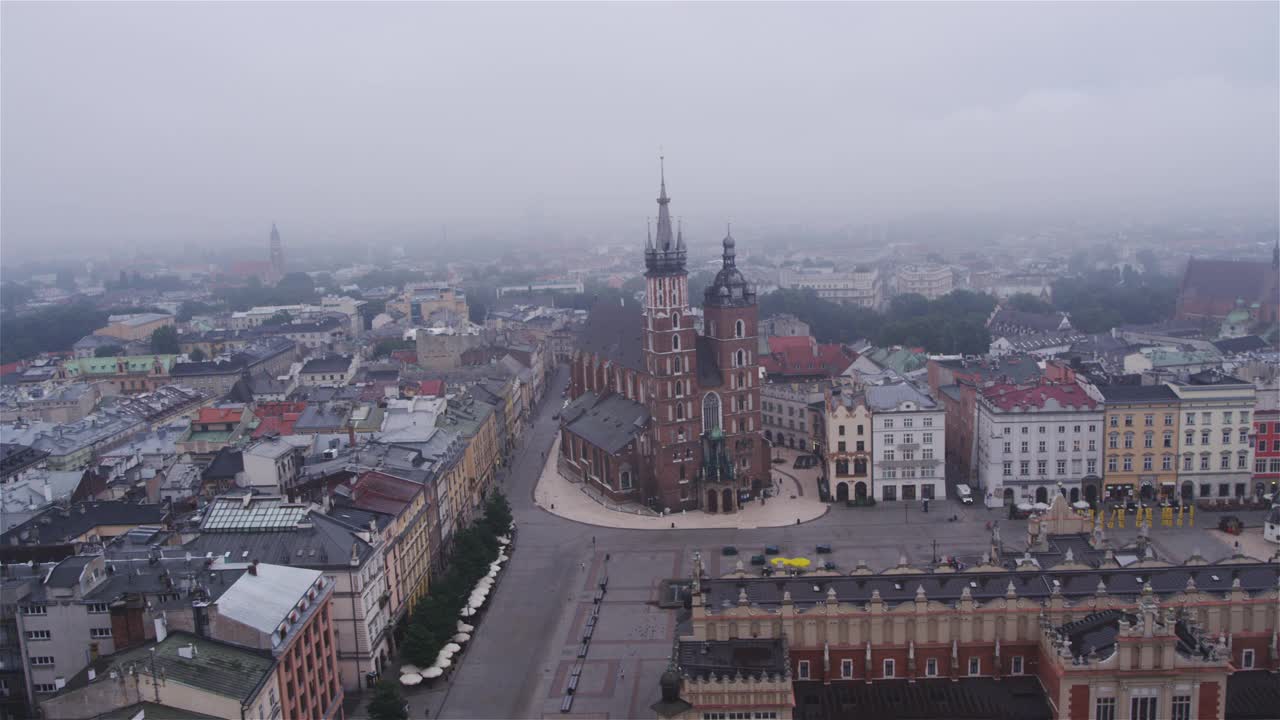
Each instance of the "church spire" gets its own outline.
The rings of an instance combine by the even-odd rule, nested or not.
[[[665,251],[673,249],[673,235],[668,206],[670,202],[665,185],[665,158],[660,155],[660,194],[657,200],[659,207],[659,212],[657,226],[656,246],[658,250]]]
[[[646,218],[646,228],[647,232],[646,251],[651,251],[654,249],[651,218]]]
[[[677,242],[676,246],[677,250],[682,251],[686,250],[683,238],[682,227],[682,218],[677,218]]]

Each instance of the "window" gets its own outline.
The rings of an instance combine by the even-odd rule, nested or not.
[[[1172,443],[1173,433],[1170,431],[1165,431],[1163,435],[1163,448],[1172,448]]]
[[[1199,469],[1203,471],[1209,470],[1209,456],[1207,453],[1201,455]]]
[[[1144,448],[1154,448],[1154,434],[1151,432],[1146,432],[1144,435]]]
[[[1170,720],[1192,720],[1191,711],[1191,695],[1174,695],[1172,698],[1171,713]]]
[[[1066,440],[1059,440],[1057,444],[1057,452],[1066,452]]]
[[[735,367],[742,367],[746,365],[746,354],[744,350],[738,349],[735,354]]]
[[[884,442],[887,444],[895,444],[895,437],[892,433],[884,435]]]
[[[931,444],[933,440],[932,433],[922,433],[922,444]]]
[[[1021,460],[1019,467],[1020,470],[1019,475],[1021,476],[1025,476],[1029,475],[1029,461],[1025,460]]]
[[[1173,470],[1173,455],[1167,455],[1162,456],[1162,470],[1167,471]]]
[[[1154,425],[1154,414],[1144,414],[1144,425],[1149,427]]]
[[[1124,417],[1124,423],[1125,427],[1133,427],[1133,422],[1134,416],[1131,414],[1126,414]]]
[[[1247,469],[1247,453],[1240,451],[1237,456],[1237,469]]]
[[[933,459],[933,448],[923,448],[921,458],[925,460],[929,460]]]
[[[717,394],[713,392],[707,394],[703,399],[702,415],[703,427],[703,432],[709,432],[721,428],[721,406],[719,398]]]
[[[1257,446],[1257,450],[1259,453],[1263,453],[1267,452],[1268,448],[1268,442],[1265,440],[1259,440]]]
[[[968,665],[968,674],[971,676],[976,676],[980,674],[981,666],[980,658],[976,657],[970,657]]]
[[[29,605],[23,607],[22,610],[23,614],[28,615],[47,615],[47,607],[44,605]]]
[[[841,440],[838,443],[838,452],[847,452],[846,442],[847,441]]]
[[[1187,425],[1195,425],[1195,414],[1192,412],[1187,412],[1184,424]]]
[[[1012,461],[1003,461],[1003,477],[1012,477]]]
[[[1108,449],[1118,449],[1118,440],[1119,436],[1118,433],[1110,433],[1108,439]]]
[[[1231,436],[1232,434],[1230,428],[1225,428],[1222,432],[1222,444],[1231,444]]]
[[[1046,441],[1041,440],[1038,444],[1038,452],[1042,453],[1046,452]]]
[[[1258,423],[1258,434],[1263,435],[1267,434],[1268,428],[1267,423]]]
[[[1037,474],[1042,476],[1047,474],[1047,460],[1037,460]]]
[[[922,427],[933,427],[933,417],[926,417],[922,419]]]
[[[1111,473],[1118,472],[1118,464],[1117,457],[1113,456],[1109,456],[1107,459],[1107,471]]]
[[[1022,441],[1020,445],[1020,452],[1025,453],[1029,451],[1029,445],[1028,441]]]
[[[905,433],[903,437],[903,444],[914,444],[913,434],[909,433]]]
[[[931,657],[926,660],[926,677],[936,677],[938,673],[938,666],[937,659]]]
[[[1003,442],[1003,451],[1006,455],[1011,452],[1011,442]]]
[[[851,679],[853,676],[853,661],[850,659],[843,659],[841,662],[841,677],[845,679]]]
[[[1225,424],[1231,424],[1233,421],[1233,411],[1222,411],[1222,422]]]
[[[1280,458],[1273,458],[1269,460],[1269,472],[1274,473],[1280,473]]]
[[[1135,690],[1131,700],[1131,709],[1130,716],[1131,720],[1158,720],[1157,712],[1158,698],[1153,695],[1138,695],[1139,690]]]
[[[1260,458],[1255,460],[1254,473],[1266,473],[1267,461]]]
[[[1242,410],[1239,414],[1239,422],[1243,424],[1248,424],[1250,412]]]
[[[797,677],[801,680],[806,680],[810,679],[810,661],[806,660],[801,660],[798,664]]]
[[[1096,699],[1095,708],[1095,714],[1096,720],[1116,720],[1116,699],[1113,697],[1100,697]]]
[[[51,632],[48,630],[30,630],[26,632],[26,639],[29,641],[36,641],[51,640]]]
[[[891,678],[895,677],[895,663],[894,659],[885,659],[883,662],[883,678]]]
[[[895,451],[891,449],[885,449],[884,452],[883,460],[888,461],[893,461],[896,459],[895,455]]]
[[[1113,428],[1117,428],[1119,423],[1119,416],[1115,415],[1109,417],[1109,427]]]
[[[1056,474],[1061,476],[1066,474],[1066,460],[1056,460]]]
[[[1220,458],[1220,469],[1225,470],[1230,469],[1230,457],[1229,453],[1223,453]]]
[[[1194,440],[1195,436],[1194,431],[1189,430],[1185,432],[1184,445],[1190,446],[1195,444]]]
[[[1241,428],[1239,431],[1239,440],[1240,444],[1248,444],[1248,430],[1245,428]]]
[[[1045,434],[1047,430],[1045,425],[1044,427],[1043,425],[1038,427],[1038,432],[1041,434]]]
[[[1011,428],[1007,426],[1003,428],[1003,433],[1006,437],[1007,436],[1011,434]]]
[[[843,436],[845,435],[845,426],[842,424],[838,426],[838,435]]]
[[[735,337],[739,338],[743,338],[745,335],[745,324],[743,320],[739,319],[735,323]]]
[[[1096,474],[1097,468],[1097,461],[1094,457],[1086,460],[1088,474]]]
[[[1096,450],[1096,439],[1089,439],[1088,444],[1088,451],[1092,452]]]
[[[1245,649],[1242,651],[1241,662],[1241,667],[1244,669],[1251,669],[1254,667],[1255,659],[1255,651],[1252,649]]]
[[[673,352],[680,350],[680,338],[678,334],[673,334],[671,344]]]
[[[1131,456],[1125,456],[1123,459],[1123,465],[1124,471],[1129,472],[1133,469]]]
[[[1192,470],[1192,464],[1193,460],[1191,455],[1184,455],[1183,462],[1183,470],[1188,471]]]
[[[890,418],[884,419],[884,423],[883,427],[886,429],[892,429],[894,426],[894,421]]]
[[[1206,425],[1211,424],[1211,412],[1206,411],[1201,413],[1201,424]]]
[[[57,691],[56,685],[48,683],[33,683],[33,688],[35,693],[42,694],[53,693]]]
[[[90,637],[97,639],[108,638],[112,637],[112,629],[108,627],[109,628],[90,628]]]
[[[1143,457],[1143,471],[1149,471],[1153,470],[1153,456],[1147,455]]]
[[[1126,449],[1130,449],[1134,447],[1133,442],[1133,433],[1125,433],[1124,438],[1124,446]]]
[[[914,419],[909,417],[908,418],[904,418],[903,425],[904,428],[912,428],[914,424]],[[909,442],[911,441],[906,441]]]
[[[1211,485],[1207,483],[1201,483],[1199,486],[1199,497],[1209,497],[1211,494]]]
[[[1020,675],[1024,673],[1024,661],[1023,656],[1013,656],[1011,659],[1011,674],[1016,675]]]
[[[1218,497],[1226,497],[1230,496],[1230,485],[1227,483],[1220,483],[1218,486]]]
[[[55,664],[55,658],[52,656],[33,656],[30,658],[32,666],[51,666]]]

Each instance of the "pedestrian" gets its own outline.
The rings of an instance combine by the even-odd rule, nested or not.
[[[585,571],[585,562],[580,562],[580,566],[581,570]]]
[[[593,535],[591,539],[592,544],[593,548],[595,547],[596,543],[596,537]]]

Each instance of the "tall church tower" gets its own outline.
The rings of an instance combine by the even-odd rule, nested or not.
[[[749,488],[752,481],[768,480],[767,453],[761,437],[760,369],[757,348],[758,309],[755,289],[736,267],[736,241],[728,233],[722,242],[722,268],[705,291],[703,306],[705,335],[722,377],[721,387],[717,389],[721,414],[720,427],[725,437],[725,450],[734,465],[736,479]]]
[[[660,476],[658,487],[676,487],[676,480],[689,480],[696,471],[700,428],[696,360],[697,333],[689,313],[688,284],[686,265],[687,252],[680,228],[673,233],[663,167],[658,205],[659,209],[656,234],[648,237],[645,250],[646,290],[642,337],[645,368],[652,378],[645,394],[645,401],[652,414],[656,433],[655,475]]]
[[[277,281],[283,277],[285,273],[284,268],[284,258],[281,240],[279,233],[274,222],[273,222],[270,234],[270,261],[272,273]]]

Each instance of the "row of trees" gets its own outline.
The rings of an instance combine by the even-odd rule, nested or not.
[[[497,558],[500,548],[498,537],[509,533],[512,519],[509,503],[501,492],[494,492],[487,500],[481,520],[456,534],[447,572],[440,578],[434,580],[428,595],[417,602],[412,611],[407,632],[401,643],[401,658],[423,668],[433,665],[439,652],[457,631],[457,622],[475,584],[488,573],[490,564]],[[368,706],[372,720],[403,720],[407,717],[404,699],[394,678],[387,678],[379,683]]]
[[[761,297],[760,316],[784,313],[793,314],[810,325],[811,332],[821,342],[849,343],[862,338],[880,346],[899,345],[924,348],[927,352],[946,353],[986,353],[991,339],[984,324],[995,305],[994,297],[967,291],[956,291],[932,301],[915,294],[896,296],[883,313],[859,307],[839,304],[820,298],[814,290],[780,290]]]

